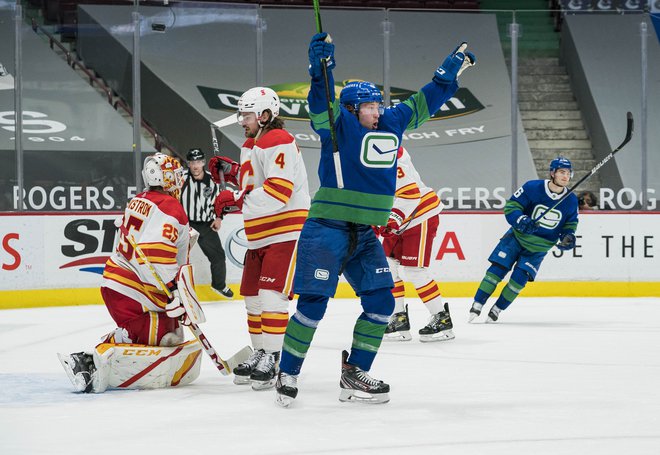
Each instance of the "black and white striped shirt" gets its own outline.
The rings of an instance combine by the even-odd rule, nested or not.
[[[190,221],[205,222],[212,222],[216,217],[214,212],[213,203],[220,190],[220,186],[213,181],[209,172],[205,170],[202,180],[195,180],[188,170],[180,199]]]

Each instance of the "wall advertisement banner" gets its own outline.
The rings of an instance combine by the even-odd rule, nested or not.
[[[15,215],[0,215],[0,291],[58,290],[99,287],[104,263],[113,250],[116,233],[113,223],[118,213],[96,213],[87,214]],[[577,249],[563,254],[555,249],[549,253],[539,272],[538,279],[543,282],[628,282],[660,282],[660,242],[658,238],[660,214],[636,212],[614,212],[606,213],[595,211],[580,215]],[[479,283],[488,265],[487,257],[507,227],[503,215],[495,212],[446,212],[441,215],[441,222],[438,235],[434,243],[432,267],[433,274],[440,283]],[[231,214],[226,217],[219,235],[227,254],[228,283],[239,284],[243,260],[246,248],[241,215]],[[209,265],[198,246],[190,253],[197,284],[204,285],[210,282]]]

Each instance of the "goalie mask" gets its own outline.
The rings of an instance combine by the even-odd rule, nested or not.
[[[355,112],[359,111],[359,107],[362,103],[375,102],[379,104],[379,112],[382,116],[383,110],[383,100],[381,92],[373,83],[365,81],[353,81],[348,83],[347,83],[340,93],[340,104],[347,106],[352,106]]]
[[[142,174],[144,183],[146,187],[160,187],[167,192],[178,198],[178,195],[184,183],[184,171],[180,163],[176,158],[161,153],[157,153],[149,156],[145,159]]]
[[[238,101],[238,120],[240,124],[242,121],[241,114],[249,112],[256,113],[257,120],[262,114],[265,110],[270,110],[271,114],[270,122],[279,115],[280,105],[280,101],[279,97],[275,91],[267,87],[255,87],[242,94]]]

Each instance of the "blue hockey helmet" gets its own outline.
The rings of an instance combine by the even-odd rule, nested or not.
[[[572,164],[570,160],[562,156],[558,156],[558,157],[552,160],[550,164],[549,169],[550,173],[552,173],[558,169],[569,169],[571,177],[573,177],[573,173]]]
[[[376,102],[381,105],[381,115],[383,99],[381,92],[373,83],[365,81],[353,81],[348,83],[347,83],[340,93],[340,104],[351,106],[357,111],[361,103]]]

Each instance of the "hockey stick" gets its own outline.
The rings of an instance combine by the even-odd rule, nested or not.
[[[219,147],[219,143],[217,138],[216,131],[215,132],[216,127],[220,128],[221,127],[216,125],[222,121],[210,124],[210,126],[212,137],[213,154],[216,156],[220,153]],[[220,172],[218,173],[220,180],[219,186],[221,190],[226,190],[226,184],[224,178],[224,173]],[[236,117],[236,114],[233,116]]]
[[[245,361],[253,351],[248,345],[242,349],[229,359],[224,360],[219,356],[197,324],[191,323],[189,327],[195,338],[199,341],[207,355],[209,356],[219,371],[224,375],[229,375],[237,365]],[[172,294],[163,281],[156,270],[135,240],[132,235],[128,235],[125,227],[121,226],[121,231],[127,239],[138,255],[148,267],[151,273],[158,283],[162,291],[166,294],[168,298],[172,298]]]
[[[627,112],[627,126],[626,135],[622,143],[612,151],[602,160],[587,174],[571,187],[554,205],[547,209],[539,216],[533,220],[535,224],[549,212],[555,208],[569,196],[578,186],[597,172],[605,164],[620,150],[631,140],[634,127],[634,120],[631,112]]]
[[[334,122],[334,115],[328,76],[327,71],[327,58],[321,58],[321,66],[324,79],[325,89],[326,94],[330,133],[333,149],[333,157],[338,189],[343,189],[344,187],[342,170],[341,169],[341,164]],[[317,33],[323,33],[320,12],[319,0],[313,0],[313,4],[315,13],[316,25]],[[326,42],[332,42],[330,35],[328,34],[326,38]]]

